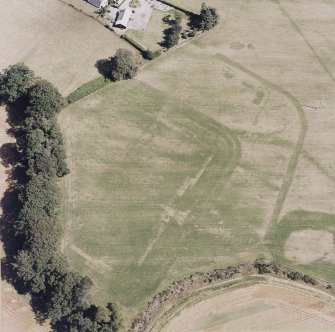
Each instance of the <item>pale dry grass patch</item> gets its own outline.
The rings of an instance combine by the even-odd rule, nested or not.
[[[1,32],[0,49],[1,53],[0,64],[0,70],[19,61],[24,62],[40,76],[50,81],[65,95],[73,91],[81,85],[99,76],[95,66],[96,61],[113,55],[118,48],[132,48],[127,43],[93,19],[81,13],[59,1],[46,0],[46,1],[34,0],[30,1],[13,1],[2,7],[0,24]]]
[[[331,232],[323,230],[318,230],[304,229],[306,230],[295,231],[291,233],[285,244],[285,257],[291,260],[301,264],[307,264],[317,260],[322,260],[327,261],[331,263],[335,263],[335,249],[333,235]]]

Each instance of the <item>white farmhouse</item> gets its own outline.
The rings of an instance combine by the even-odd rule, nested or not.
[[[120,10],[117,15],[115,23],[115,26],[121,28],[127,28],[128,23],[131,15],[132,14],[132,10],[130,8],[127,8]]]
[[[88,0],[89,3],[98,8],[103,8],[108,6],[108,0]]]

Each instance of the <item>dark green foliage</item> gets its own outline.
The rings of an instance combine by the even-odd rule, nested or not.
[[[44,176],[52,176],[56,175],[59,177],[63,176],[69,173],[66,162],[66,156],[64,148],[63,139],[58,125],[55,120],[48,120],[45,118],[40,118],[39,124],[42,126],[38,127],[33,117],[29,117],[24,124],[25,133],[20,138],[18,142],[20,148],[23,152],[23,158],[27,166],[27,175],[32,176],[35,174],[39,174],[43,172]]]
[[[195,37],[198,31],[195,27],[194,29],[193,29],[188,33],[188,37],[192,38]]]
[[[64,317],[58,324],[58,330],[64,332],[109,332],[118,331],[119,325],[115,315],[115,310],[112,304],[109,303],[106,308],[93,305],[87,308],[80,308],[69,315]]]
[[[180,34],[174,31],[170,28],[165,31],[165,39],[164,44],[167,49],[171,48],[179,43],[180,38]]]
[[[140,58],[132,52],[126,49],[117,49],[115,56],[111,57],[110,59],[100,60],[97,62],[96,66],[101,74],[105,77],[113,81],[118,81],[122,80],[131,79],[135,77],[140,66],[141,62]]]
[[[109,84],[111,82],[110,81],[103,77],[99,77],[99,78],[93,80],[83,85],[70,94],[67,98],[68,103],[70,104],[75,102],[87,96],[96,91]]]
[[[219,19],[219,16],[215,8],[211,7],[209,7],[204,3],[203,2],[200,14],[200,29],[204,31],[213,29],[218,23]]]
[[[297,281],[302,280],[302,276],[299,272],[295,271],[291,271],[291,272],[287,274],[287,277],[295,281]]]
[[[27,96],[29,101],[28,107],[26,109],[26,115],[34,117],[44,117],[47,119],[54,117],[57,112],[59,112],[64,105],[64,101],[62,97],[56,88],[52,84],[45,80],[39,80],[33,85],[29,88],[27,92]]]
[[[23,206],[21,210],[21,215],[26,211],[30,211],[37,210],[41,211],[46,212],[47,216],[51,218],[55,218],[58,214],[60,202],[60,195],[59,191],[58,186],[54,178],[50,178],[44,177],[42,174],[33,176],[30,180],[25,186],[24,194],[22,198],[23,202]]]
[[[269,268],[271,264],[272,263],[267,262],[265,259],[261,258],[259,259],[258,259],[254,262],[254,266],[258,269],[258,273],[261,274],[269,273],[271,272]]]
[[[88,292],[92,285],[92,283],[90,279],[86,277],[82,277],[76,273],[71,271],[67,271],[59,280],[55,279],[50,290],[47,294],[46,308],[48,315],[52,322],[56,322],[60,320],[63,316],[67,316],[80,307],[87,306],[89,302],[88,299]]]
[[[167,15],[165,15],[162,20],[165,24],[170,24],[171,19],[171,15],[169,14]]]
[[[23,136],[21,137],[20,142],[21,146],[24,150],[24,157],[28,160],[43,152],[47,139],[43,130],[39,129],[34,129],[30,131],[29,131]]]
[[[35,272],[33,264],[34,264],[34,258],[33,258],[31,253],[26,250],[21,250],[16,257],[16,263],[15,268],[17,269],[17,273],[20,278],[24,281],[26,282],[32,280],[35,276]]]
[[[143,54],[146,50],[147,49],[135,40],[126,34],[125,34],[121,36],[123,37],[122,38],[126,40],[140,52],[141,52],[143,56]]]
[[[152,60],[160,56],[161,55],[161,51],[157,50],[158,51],[145,50],[147,51],[143,52],[143,57],[148,60]]]
[[[126,79],[130,79],[134,78],[137,72],[141,62],[140,62],[139,58],[130,51],[126,49],[118,49],[114,57],[111,58],[111,78],[113,81],[117,81]]]
[[[313,284],[311,285],[316,285],[317,283],[315,279],[314,279],[310,276],[305,274],[303,277],[303,281],[306,283]]]
[[[89,332],[94,331],[95,327],[93,326],[94,324],[90,318],[85,316],[83,309],[78,311],[74,312],[67,316],[62,319],[62,321],[57,323],[57,328],[59,331],[70,332]]]
[[[0,100],[8,104],[12,104],[16,102],[16,101],[24,96],[28,88],[31,84],[33,80],[34,74],[27,66],[22,63],[17,64],[13,65],[4,70],[2,74],[0,74]]]
[[[183,17],[181,13],[180,12],[176,12],[174,16],[174,21],[175,19],[176,24],[181,24]]]
[[[40,256],[33,250],[23,249],[16,255],[15,260],[14,267],[25,286],[29,290],[32,295],[37,295],[47,297],[49,289],[54,287],[56,283],[61,282],[64,275],[68,272],[69,268],[64,258],[55,252],[47,257],[47,254]],[[43,302],[47,305],[47,300]]]
[[[164,33],[164,40],[162,44],[165,47],[169,49],[178,44],[181,36],[182,28],[181,24],[182,18],[183,17],[178,14],[176,14],[174,20],[173,18],[172,20],[170,15],[164,17],[163,19],[165,23],[169,23],[170,27],[165,30]]]
[[[262,265],[258,267],[258,273],[261,274],[269,273],[272,272],[268,269],[269,268],[263,265]]]
[[[57,162],[56,158],[52,155],[51,154],[49,150],[45,149],[39,154],[36,157],[28,160],[28,162],[27,175],[31,177],[35,174],[37,175],[42,174],[47,177],[54,177],[58,174],[56,172],[57,166]]]

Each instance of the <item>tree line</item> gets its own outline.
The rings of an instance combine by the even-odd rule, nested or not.
[[[93,284],[90,278],[81,275],[71,269],[66,258],[59,250],[63,232],[63,228],[59,216],[62,205],[62,198],[57,180],[69,173],[62,135],[56,119],[57,115],[65,104],[64,100],[58,91],[51,83],[36,76],[26,65],[20,63],[9,67],[0,74],[0,102],[7,106],[12,129],[16,139],[17,160],[12,172],[12,181],[15,187],[15,201],[9,208],[5,208],[6,222],[2,227],[2,234],[5,244],[6,258],[2,263],[7,279],[22,293],[30,293],[33,310],[41,320],[48,319],[55,331],[70,332],[97,332],[118,331],[119,324],[114,306],[110,303],[105,307],[97,306],[91,301],[90,290]]]
[[[163,18],[163,22],[170,26],[164,30],[164,39],[161,45],[169,49],[178,44],[182,36],[183,39],[195,37],[198,31],[207,31],[212,29],[218,24],[219,20],[219,15],[216,9],[212,7],[206,5],[204,2],[201,7],[200,14],[196,14],[192,13],[188,14],[190,22],[189,23],[190,30],[183,32],[182,22],[183,18],[180,12],[176,12],[173,19],[170,14]]]

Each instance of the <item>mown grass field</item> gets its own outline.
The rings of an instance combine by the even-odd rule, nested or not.
[[[74,267],[91,276],[95,283],[95,297],[98,302],[115,301],[124,309],[127,324],[152,296],[173,281],[191,273],[242,262],[261,256],[272,257],[316,276],[335,282],[331,245],[317,261],[299,263],[285,252],[286,240],[293,231],[317,229],[333,233],[334,196],[335,191],[334,146],[335,121],[331,106],[335,104],[334,64],[329,55],[334,44],[325,36],[335,12],[333,2],[312,0],[295,2],[277,1],[214,1],[207,1],[218,8],[223,21],[218,27],[146,65],[135,80],[112,84],[68,107],[61,113],[60,120],[66,140],[71,174],[64,185],[66,195],[65,204],[66,235],[64,249]],[[287,216],[290,212],[305,210],[309,221],[291,222]],[[312,211],[327,213],[327,218],[310,217]],[[319,37],[315,43],[315,31],[319,31]],[[298,17],[299,8],[305,13]],[[308,22],[315,25],[313,31]]]

